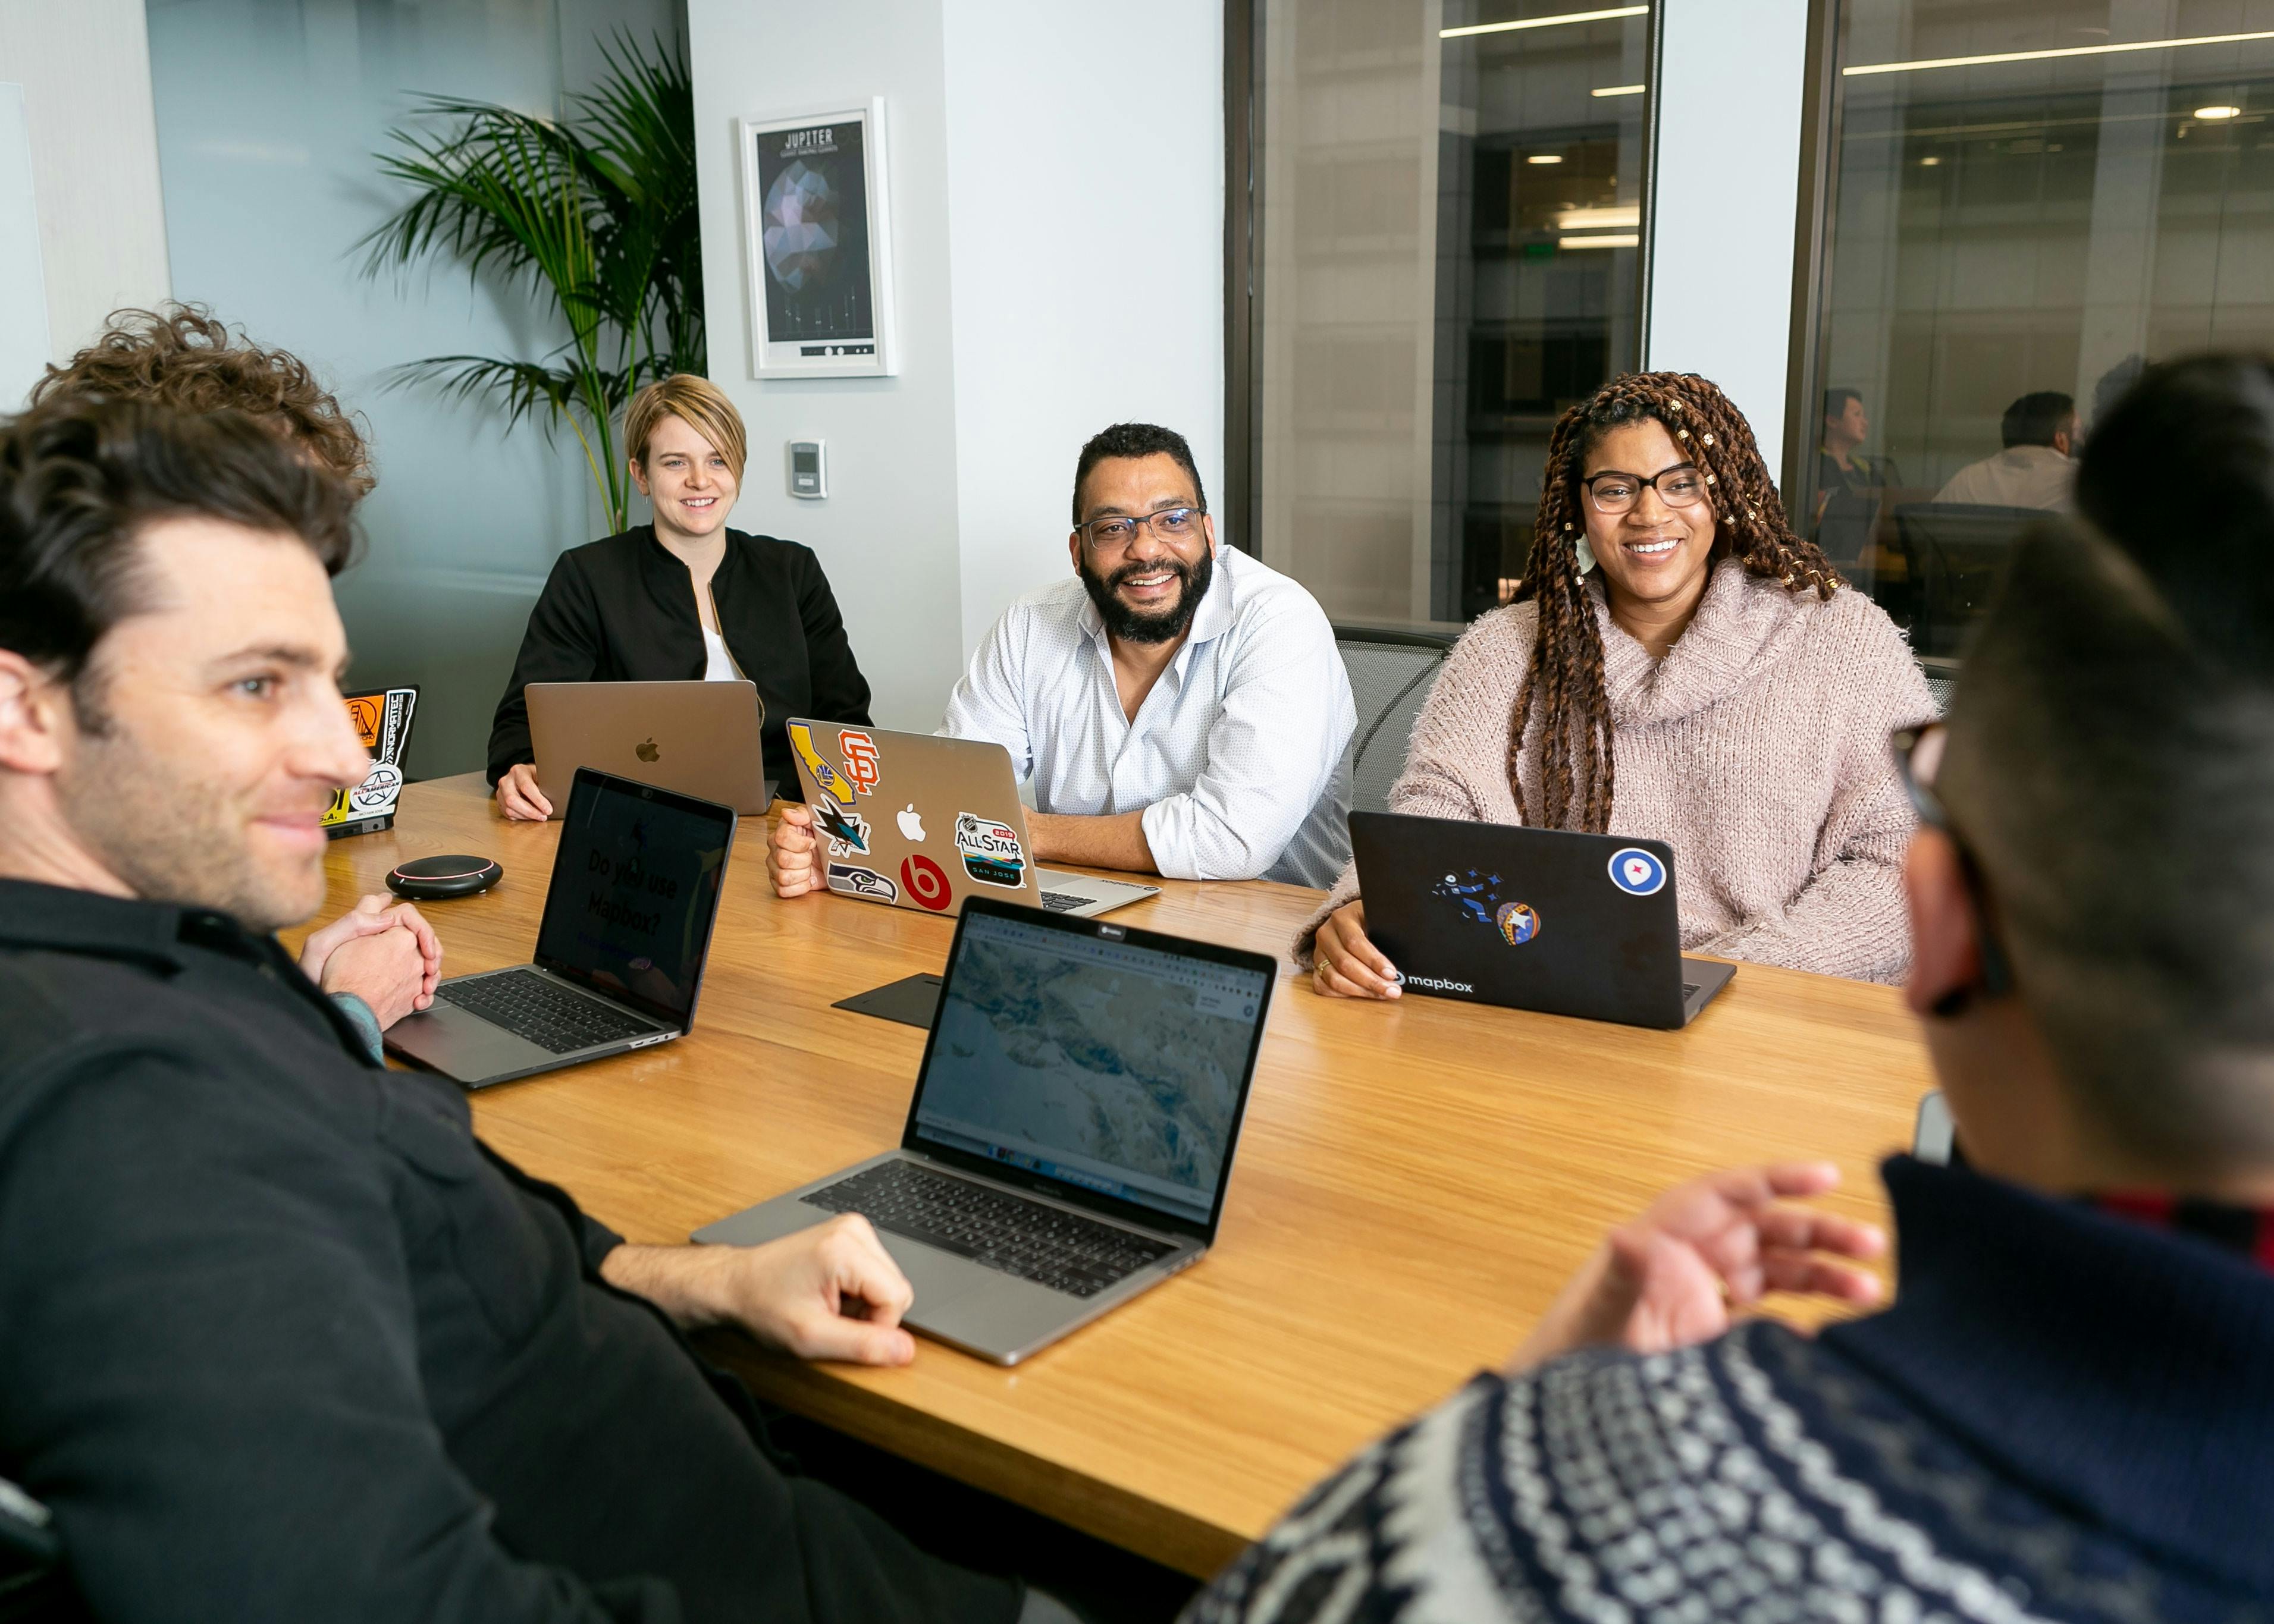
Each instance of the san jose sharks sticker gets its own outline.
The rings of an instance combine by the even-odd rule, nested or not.
[[[1001,822],[961,811],[955,820],[954,841],[968,876],[975,882],[1009,889],[1022,889],[1027,859],[1015,831]]]
[[[864,818],[825,793],[811,806],[817,830],[828,838],[831,857],[866,855],[870,850],[870,826]]]
[[[893,880],[871,868],[832,861],[826,866],[825,883],[828,889],[837,893],[889,903],[898,900],[900,888]]]
[[[1611,856],[1608,865],[1609,878],[1621,891],[1633,896],[1645,897],[1654,894],[1664,886],[1667,877],[1666,867],[1658,857],[1643,848],[1621,848]]]

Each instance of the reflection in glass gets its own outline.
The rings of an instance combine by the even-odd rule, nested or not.
[[[1337,620],[1385,623],[1464,621],[1504,600],[1525,568],[1549,431],[1559,413],[1614,374],[1638,366],[1648,11],[1579,24],[1543,20],[1583,9],[1565,0],[1267,0],[1262,35],[1263,286],[1260,323],[1261,553],[1306,583]],[[1544,25],[1476,33],[1461,31],[1510,21]]]
[[[1818,455],[1796,471],[1793,508],[1843,569],[1909,628],[1922,655],[1956,655],[2017,531],[2035,515],[2067,506],[2071,460],[2101,410],[2151,360],[2208,348],[2274,348],[2274,38],[2189,44],[2202,36],[2274,32],[2270,0],[1843,0],[1839,9],[1833,194],[1811,407],[1822,406]]]

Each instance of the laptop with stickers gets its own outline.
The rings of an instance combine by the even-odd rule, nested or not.
[[[1351,814],[1350,824],[1368,936],[1399,970],[1404,989],[1569,1016],[1661,1028],[1684,1026],[1729,981],[1734,966],[1682,956],[1671,847],[1660,841],[1362,811]]]
[[[991,742],[864,728],[793,718],[787,732],[819,846],[816,858],[827,889],[840,895],[939,914],[957,914],[967,897],[982,896],[1086,918],[1158,894],[1158,887],[1040,869],[1030,859],[1028,829],[1006,749]]]

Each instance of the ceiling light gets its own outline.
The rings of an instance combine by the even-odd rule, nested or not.
[[[1535,154],[1527,156],[1525,161],[1528,164],[1538,165],[1549,165],[1559,164],[1564,162],[1562,155],[1555,154]]]
[[[2195,109],[2194,117],[2202,120],[2222,120],[2233,118],[2239,116],[2242,110],[2240,107],[2229,104],[2213,104]]]
[[[1639,205],[1620,207],[1570,209],[1557,214],[1555,223],[1558,229],[1565,230],[1638,227],[1640,216]]]
[[[1638,247],[1638,235],[1578,237],[1567,236],[1557,238],[1557,247],[1562,250],[1630,248]]]
[[[1920,159],[1921,167],[1934,167],[1939,166],[1944,162],[1940,156],[1931,155]]]
[[[2203,45],[2237,43],[2274,40],[2274,30],[2127,42],[1855,65],[1841,69],[1844,77],[1874,75],[1953,67],[2097,56]]]
[[[1645,94],[1647,87],[1642,84],[1635,84],[1594,88],[1590,91],[1591,96],[1596,98],[1616,97]]]
[[[1447,39],[1585,23],[1647,14],[1650,8],[1644,4],[1614,8],[1487,24],[1473,25],[1441,29],[1439,37]]]

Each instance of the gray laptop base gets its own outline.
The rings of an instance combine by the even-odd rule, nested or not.
[[[525,971],[572,995],[591,1000],[606,1011],[644,1022],[650,1030],[640,1035],[557,1053],[439,996],[428,1011],[404,1019],[387,1034],[388,1049],[471,1087],[486,1086],[659,1043],[683,1035],[682,1029],[660,1024],[625,1005],[593,994],[571,981],[534,965],[447,979],[443,986],[456,987]]]
[[[1360,811],[1350,815],[1350,828],[1369,936],[1399,970],[1404,990],[1664,1030],[1686,1026],[1733,977],[1734,966],[1682,956],[1672,849],[1657,840]]]
[[[911,1283],[915,1300],[903,1321],[909,1328],[995,1364],[1012,1365],[1199,1260],[1207,1249],[1196,1241],[1178,1240],[1176,1251],[1087,1299],[1076,1299],[1050,1288],[995,1270],[949,1252],[882,1229],[877,1237]],[[1001,1184],[904,1148],[877,1155],[697,1231],[692,1238],[698,1244],[756,1244],[811,1228],[835,1214],[807,1201],[806,1196],[885,1162],[905,1160],[1028,1200],[1040,1202],[1095,1220],[1098,1214],[1011,1184]],[[1132,1232],[1148,1239],[1172,1238],[1134,1228]]]

